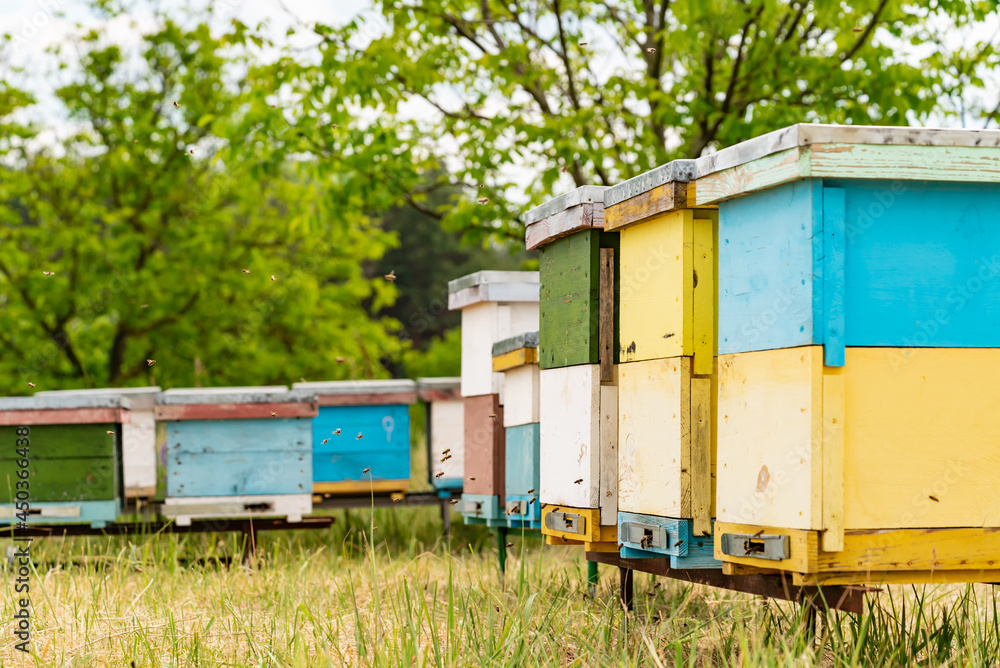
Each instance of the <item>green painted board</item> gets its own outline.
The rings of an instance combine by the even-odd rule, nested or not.
[[[48,460],[31,458],[28,466],[29,502],[112,500],[116,498],[115,491],[118,487],[119,471],[118,461],[113,458],[77,458]],[[19,468],[15,460],[0,461],[0,505],[9,505],[16,494]]]
[[[599,304],[599,248],[615,248],[617,258],[618,234],[603,232],[595,229],[578,232],[556,240],[540,249],[540,334],[539,355],[541,369],[599,363]],[[619,269],[617,260],[615,265],[615,308],[616,314],[619,292]],[[619,337],[616,318],[613,350],[618,363]]]
[[[92,458],[114,458],[116,437],[109,435],[107,431],[114,431],[120,435],[120,429],[114,423],[100,424],[37,425],[30,427],[29,440],[29,459],[33,461],[45,459]],[[16,426],[0,426],[0,462],[8,462],[19,458],[16,446]]]

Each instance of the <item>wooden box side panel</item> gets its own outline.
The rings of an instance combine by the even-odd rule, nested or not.
[[[815,284],[823,273],[814,258],[822,258],[822,184],[817,180],[805,180],[764,191],[721,204],[719,212],[718,279],[718,352],[724,354],[803,346],[822,343],[817,313],[822,306],[822,289]]]
[[[511,427],[506,429],[506,438],[505,493],[506,497],[530,495],[537,499],[539,484],[539,455],[540,431],[538,422]]]
[[[29,502],[59,502],[109,500],[119,498],[117,460],[113,458],[62,458],[58,459],[31,459],[28,469],[29,493]],[[0,504],[9,506],[15,501],[17,490],[15,485],[20,479],[18,475],[19,468],[14,460],[0,461]]]
[[[463,485],[464,492],[471,494],[500,496],[504,493],[505,439],[503,424],[503,410],[499,403],[499,395],[492,394],[482,396],[468,397],[464,398],[464,426],[465,430],[464,447],[465,479]]]
[[[691,514],[690,468],[691,464],[690,381],[691,359],[687,356],[619,364],[619,511],[677,518],[689,518]]]
[[[307,452],[291,453],[274,452],[215,453],[185,453],[171,454],[168,463],[168,495],[172,497],[243,495],[265,494],[294,494],[311,493],[313,478],[311,455]]]
[[[29,426],[29,459],[33,461],[42,459],[95,458],[111,459],[116,453],[117,424],[111,423],[102,424],[58,424]],[[12,461],[20,458],[15,447],[17,426],[0,426],[0,443],[7,443],[10,447],[0,448],[0,461]]]
[[[497,339],[497,303],[488,302],[472,305],[462,309],[461,368],[461,392],[464,397],[478,396],[492,394],[500,388],[495,388],[492,366],[492,345]]]
[[[558,240],[540,251],[541,310],[540,317],[540,365],[543,369],[594,363],[598,362],[598,257],[600,232],[594,230],[574,234]]]
[[[247,453],[252,452],[267,453],[276,452],[294,454],[311,453],[312,419],[302,418],[278,418],[272,419],[171,421],[167,423],[167,451],[169,456],[181,453]]]
[[[587,508],[598,508],[600,488],[600,366],[595,364],[540,370],[540,468],[540,490],[542,503]]]
[[[600,389],[600,448],[599,459],[600,473],[599,496],[600,520],[602,525],[615,525],[618,511],[618,403],[617,366],[613,371],[614,384],[601,384]]]
[[[808,347],[720,356],[718,388],[718,457],[716,502],[719,521],[807,530],[821,530],[822,492],[822,346]]]
[[[408,406],[396,404],[352,406],[325,406],[320,408],[319,415],[311,421],[311,447],[315,452],[390,451],[408,453],[410,449],[410,423]]]
[[[511,427],[539,422],[539,365],[531,364],[504,371],[504,427]]]
[[[679,356],[692,351],[691,322],[693,315],[692,287],[693,283],[692,258],[693,231],[691,211],[682,210],[667,214],[648,222],[623,230],[620,235],[620,260],[621,282],[619,323],[620,333],[620,361],[627,362]]]
[[[138,495],[151,496],[155,494],[156,482],[156,425],[152,405],[148,409],[140,410],[133,409],[131,422],[122,426],[123,463],[124,485],[128,496]]]
[[[460,479],[464,477],[464,403],[460,400],[455,401],[436,401],[431,404],[431,473],[431,480],[439,479],[435,474],[443,473],[442,479]],[[444,463],[440,460],[448,456]]]
[[[376,449],[372,449],[336,452],[314,452],[312,456],[313,481],[317,483],[346,482],[354,483],[358,492],[363,494],[372,491],[369,485],[373,482],[407,480],[410,476],[410,451]]]
[[[1000,373],[1000,349],[896,348],[848,348],[844,373],[846,407],[844,481],[845,526],[850,529],[977,527],[1000,527],[1000,423],[997,419],[1000,391],[995,381]]]

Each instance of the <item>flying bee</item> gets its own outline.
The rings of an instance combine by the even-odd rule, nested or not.
[[[444,450],[443,450],[442,454],[447,455],[451,450],[452,449],[448,448]]]
[[[451,499],[450,502],[451,505],[457,505],[459,502],[459,500],[457,499]]]
[[[361,433],[359,433],[356,438],[356,440],[360,440],[363,438],[363,434]]]
[[[529,489],[527,493],[530,494],[534,493],[537,490],[533,489]]]
[[[327,444],[329,440],[330,439],[325,439],[320,443],[323,444]]]
[[[446,455],[446,456],[440,459],[441,464],[442,463],[446,461],[452,457],[450,455]]]
[[[656,49],[651,47],[649,48],[648,48],[645,50],[649,53],[655,53],[656,51]]]
[[[344,363],[346,360],[347,359],[341,356],[339,356],[335,358],[335,360],[338,364],[340,363]]]
[[[244,268],[242,271],[245,275],[249,275],[251,273],[250,270]]]
[[[149,305],[147,304],[143,304],[139,306],[144,309],[149,307]]]
[[[581,484],[583,481],[582,477],[581,479],[574,480],[574,484]]]
[[[385,280],[389,281],[390,282],[394,282],[397,278],[395,274],[394,275],[394,270],[391,270],[389,274],[384,275]]]
[[[482,204],[488,203],[489,199],[490,198],[483,197],[481,198],[479,198],[478,201],[481,205]]]
[[[147,366],[150,367],[156,364],[156,360],[152,359],[147,359]]]
[[[512,542],[508,542],[507,544],[506,542],[506,547],[508,547],[509,548],[514,546],[514,543]]]
[[[115,432],[113,430],[109,430],[105,432],[109,435],[114,436]]]
[[[276,276],[275,275],[271,275],[270,278],[271,281],[275,281],[276,280]]]
[[[177,101],[173,101],[172,103],[174,107],[179,107],[179,105]]]
[[[276,412],[271,412],[271,417],[275,417],[274,418],[278,417],[278,413]]]
[[[497,416],[495,415],[497,414],[490,414],[488,417],[494,421],[496,421]]]
[[[338,428],[332,433],[339,436],[341,434],[341,430],[342,429]]]
[[[35,386],[36,385],[32,382],[28,382],[29,389],[30,388],[34,388]]]
[[[438,472],[440,473],[435,474],[435,478],[438,478],[443,477],[444,473],[445,472]]]
[[[477,480],[476,479],[475,477],[471,476],[469,476],[468,480],[473,481]]]
[[[48,276],[53,276],[54,274],[54,272],[47,271],[43,271],[43,275]]]
[[[370,473],[370,467],[366,468],[361,472],[364,474]]]

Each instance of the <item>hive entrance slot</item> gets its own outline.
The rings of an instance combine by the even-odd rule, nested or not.
[[[752,539],[747,539],[744,543],[744,549],[748,557],[749,556],[755,554],[761,554],[765,553],[766,549],[765,543],[762,541],[756,541]]]
[[[244,510],[249,512],[268,511],[273,510],[273,503],[248,503],[243,506]]]

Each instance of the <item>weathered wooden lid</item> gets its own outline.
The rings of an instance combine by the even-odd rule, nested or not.
[[[666,213],[695,206],[693,183],[697,176],[696,160],[675,160],[610,188],[605,195],[604,228],[610,231],[623,229]]]
[[[159,386],[145,386],[143,387],[113,388],[93,388],[69,390],[50,390],[36,392],[34,396],[70,396],[74,395],[83,396],[114,395],[129,397],[131,410],[151,409],[154,404],[156,395],[162,391]]]
[[[535,331],[520,334],[494,343],[492,347],[492,356],[495,357],[517,350],[524,348],[537,348],[539,344],[539,332]]]
[[[605,197],[608,188],[604,186],[582,186],[570,192],[554,198],[527,212],[524,217],[526,225],[526,249],[532,250],[543,246],[557,239],[579,231],[593,229],[604,229],[604,219]]]
[[[480,271],[449,282],[449,310],[457,310],[480,302],[538,302],[540,294],[539,271]]]
[[[0,411],[74,410],[81,409],[130,409],[130,403],[128,399],[120,395],[108,395],[94,394],[84,395],[72,393],[73,394],[51,394],[43,396],[39,394],[28,397],[10,397],[0,398]]]
[[[697,177],[696,160],[682,159],[667,163],[609,188],[604,195],[604,207],[608,208],[648,192],[660,186],[672,183],[688,183]]]
[[[797,124],[743,142],[697,159],[697,205],[710,204],[797,180],[810,177],[888,180],[914,180],[1000,183],[1000,130],[939,129],[874,126]]]
[[[461,377],[435,377],[431,378],[425,377],[416,379],[418,390],[418,396],[421,400],[426,402],[461,399]]]
[[[290,391],[284,386],[264,386],[260,387],[180,388],[168,389],[156,397],[156,405],[220,404],[290,403],[301,402],[315,402],[317,398],[315,391],[301,390]]]
[[[417,385],[415,381],[407,379],[391,379],[385,380],[321,381],[293,383],[294,390],[307,390],[317,394],[321,406],[342,405],[405,404],[415,403],[417,399]]]

